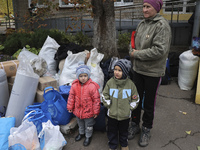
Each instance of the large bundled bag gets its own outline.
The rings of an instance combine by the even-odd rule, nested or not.
[[[100,112],[98,116],[96,117],[98,118],[95,118],[94,130],[99,131],[105,132],[106,130],[106,109],[104,105],[102,103],[100,106]]]
[[[193,55],[192,50],[190,50],[183,52],[179,57],[179,62],[178,79],[178,84],[181,90],[191,90],[193,88],[194,82],[197,76],[199,60],[199,57]]]
[[[55,126],[49,121],[45,122],[47,123],[42,123],[43,128],[39,135],[40,141],[41,150],[62,150],[62,149],[67,143],[67,142],[60,131],[60,127],[59,126]]]
[[[3,117],[5,118],[0,118],[0,140],[1,138],[0,143],[0,149],[3,150],[8,150],[8,138],[10,134],[10,129],[15,126],[15,118],[13,117],[6,117],[8,118]]]
[[[48,67],[47,72],[44,76],[53,76],[57,73],[56,68],[57,70],[57,65],[55,59],[54,61],[54,57],[57,51],[60,46],[54,39],[49,36],[48,36],[39,53],[39,56],[46,60],[47,64]]]
[[[44,95],[43,93],[44,100],[41,104],[41,108],[44,113],[47,114],[51,114],[52,122],[55,125],[65,125],[69,122],[68,121],[67,117],[68,118],[70,114],[67,109],[67,103],[60,93],[57,91],[52,87],[46,87],[44,90]]]
[[[19,64],[16,75],[14,85],[13,85],[8,105],[6,112],[6,117],[10,116],[14,116],[16,118],[16,122],[15,126],[19,126],[21,123],[24,116],[24,112],[27,106],[32,104],[34,101],[37,88],[38,87],[39,77],[36,73],[34,73],[33,69],[30,64],[30,62],[26,56],[22,54],[23,55],[18,56]]]
[[[76,74],[76,68],[78,67],[78,63],[81,61],[84,62],[87,54],[89,52],[85,51],[74,54],[70,51],[68,51],[68,55],[66,59],[65,60],[64,66],[61,74],[59,80],[59,86],[67,84],[71,85],[74,80],[77,79]]]
[[[9,98],[9,93],[8,86],[7,77],[5,71],[2,69],[0,69],[0,93],[1,97],[0,104],[0,110],[2,107],[6,108],[8,104]],[[0,112],[1,114],[1,109]],[[3,111],[2,113],[4,113]],[[1,117],[3,117],[2,115]]]
[[[11,128],[9,138],[8,136],[9,146],[9,150],[40,150],[40,145],[39,140],[37,135],[37,131],[36,126],[32,123],[34,122],[28,122],[30,121],[26,120],[22,122],[22,123],[19,127],[15,127]]]
[[[104,54],[98,53],[96,48],[95,48],[91,50],[90,55],[90,56],[87,62],[87,66],[89,66],[91,70],[91,74],[90,78],[100,86],[99,92],[101,93],[103,89],[104,81],[104,74],[100,66],[100,63],[104,56]]]
[[[24,47],[20,53],[19,55],[23,55],[22,54],[26,56],[30,62],[31,65],[35,73],[39,75],[39,76],[43,76],[47,71],[47,63],[45,59],[41,57],[40,57],[37,55],[29,51]]]

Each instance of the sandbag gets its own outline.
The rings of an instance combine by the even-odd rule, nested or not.
[[[29,60],[32,67],[35,73],[39,75],[39,76],[43,76],[47,71],[47,63],[45,59],[41,57],[40,57],[37,55],[29,51],[25,48],[23,48],[19,55],[20,55],[24,54],[28,59]]]
[[[7,77],[5,71],[2,69],[0,69],[0,94],[1,98],[0,103],[0,107],[4,107],[6,108],[8,104],[9,98],[9,93],[8,86]]]
[[[16,74],[15,81],[13,85],[6,112],[6,117],[10,116],[14,116],[16,118],[16,122],[15,126],[17,126],[18,127],[21,123],[24,116],[24,112],[27,106],[32,104],[34,101],[37,88],[39,79],[39,77],[38,75],[34,73],[33,69],[31,66],[29,61],[25,55],[19,55],[18,58],[20,63]]]
[[[44,76],[53,76],[57,73],[56,69],[57,67],[56,60],[55,62],[54,57],[57,51],[60,46],[54,39],[49,36],[48,36],[45,42],[40,51],[38,56],[39,56],[46,60],[47,64],[48,67],[47,72]]]
[[[60,75],[59,82],[59,86],[67,84],[71,85],[74,80],[77,79],[76,74],[76,69],[78,66],[79,61],[80,61],[84,62],[87,54],[88,52],[89,51],[85,51],[74,54],[70,51],[68,51],[68,55],[66,59],[65,60],[64,66],[62,71]]]
[[[190,50],[183,52],[179,57],[179,63],[178,80],[178,84],[181,90],[191,90],[193,88],[194,82],[197,76],[199,60],[199,57],[193,55],[192,50]]]

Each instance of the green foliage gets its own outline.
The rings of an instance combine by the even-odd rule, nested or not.
[[[0,3],[0,13],[4,14],[2,15],[6,14],[6,16],[4,16],[6,20],[7,16],[8,10],[7,8],[7,4],[8,4],[9,12],[10,13],[9,16],[12,17],[11,14],[13,14],[13,5],[12,0],[1,0]]]
[[[4,48],[4,46],[2,45],[0,45],[0,50],[1,52]]]
[[[88,36],[83,34],[83,32],[77,32],[77,33],[74,38],[75,38],[75,41],[77,45],[83,46],[87,46],[87,45],[90,41],[89,37]]]
[[[32,48],[28,45],[26,45],[25,48],[31,52],[37,55],[39,54],[41,48],[37,49],[33,47]],[[23,49],[20,49],[12,55],[13,58],[17,58],[19,54],[22,50]]]
[[[3,44],[4,48],[3,53],[4,51],[4,54],[12,55],[15,53],[16,57],[19,52],[19,49],[21,49],[24,47],[28,48],[26,49],[32,48],[30,49],[34,51],[33,48],[35,48],[37,50],[33,53],[37,52],[38,49],[41,49],[47,37],[49,36],[55,40],[59,45],[63,44],[67,44],[71,42],[81,46],[86,47],[89,45],[90,45],[90,39],[86,34],[85,36],[82,32],[78,32],[78,33],[74,35],[70,34],[66,34],[65,32],[60,31],[56,29],[49,29],[51,30],[43,29],[36,29],[38,30],[34,30],[34,32],[28,32],[24,31],[16,32],[8,36]],[[26,46],[28,45],[29,47]]]
[[[3,45],[4,45],[4,53],[10,55],[11,55],[16,52],[16,50],[20,49],[24,47],[25,47],[25,45],[31,41],[30,37],[31,38],[30,34],[26,33],[16,33],[18,32],[14,33],[8,36],[5,41]]]
[[[118,38],[117,45],[120,50],[127,50],[131,41],[131,35],[128,31],[127,33],[123,33],[119,34]]]

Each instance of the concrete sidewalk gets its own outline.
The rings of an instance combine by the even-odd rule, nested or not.
[[[151,136],[150,144],[146,147],[142,147],[138,146],[139,134],[134,139],[129,141],[129,146],[130,150],[197,150],[200,145],[200,105],[195,104],[195,97],[196,89],[194,88],[189,91],[184,91],[179,88],[177,78],[173,78],[173,80],[170,85],[161,85],[158,92],[156,107],[155,112],[154,126],[151,132],[152,138]],[[96,131],[94,132],[91,144],[88,147],[84,147],[83,144],[84,139],[76,143],[74,139],[78,133],[77,129],[69,134],[65,135],[67,141],[67,145],[62,150],[107,150],[109,149],[108,145],[108,141],[106,133]],[[189,134],[185,133],[188,131],[192,132]],[[117,149],[120,150],[120,148]]]

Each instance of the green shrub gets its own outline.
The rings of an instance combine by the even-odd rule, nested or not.
[[[124,50],[122,51],[127,50],[128,50],[129,45],[131,40],[131,35],[128,31],[127,33],[123,33],[119,34],[117,44],[119,50],[121,51]]]
[[[75,36],[76,45],[77,44],[81,46],[85,47],[89,44],[90,40],[88,36],[83,34],[83,32],[77,32]]]
[[[83,34],[82,32],[78,32],[78,33],[74,35],[70,34],[66,34],[65,32],[60,31],[56,29],[49,29],[51,30],[43,29],[38,29],[31,32],[27,32],[23,31],[19,32],[16,32],[8,36],[5,41],[3,45],[4,47],[4,54],[12,55],[20,49],[21,49],[27,45],[28,45],[32,48],[38,49],[42,48],[43,45],[47,37],[49,36],[55,40],[59,45],[64,44],[66,44],[72,42],[81,46],[88,46],[89,43],[90,45],[90,40],[88,36]]]
[[[41,48],[38,49],[33,47],[32,48],[28,45],[26,45],[25,48],[31,52],[37,55],[39,54]],[[16,59],[17,59],[17,58],[19,54],[22,50],[23,49],[20,49],[11,56]]]

